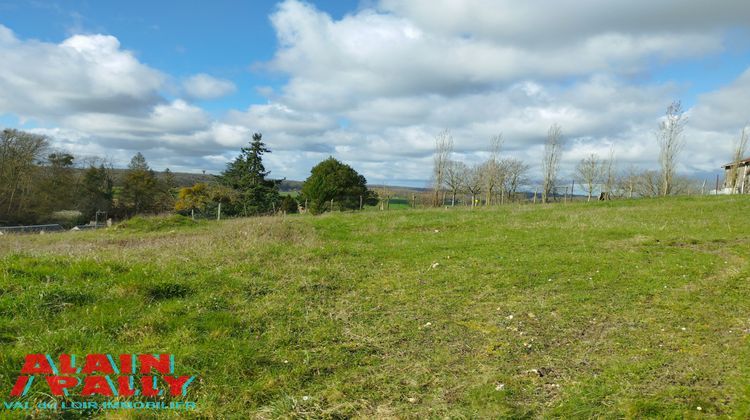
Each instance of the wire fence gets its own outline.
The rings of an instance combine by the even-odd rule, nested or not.
[[[42,224],[38,225],[10,226],[4,226],[0,227],[0,235],[13,234],[26,234],[47,233],[71,231],[76,231],[96,229],[107,227],[107,224],[95,224],[77,225],[70,229],[68,229],[59,224]]]
[[[65,231],[62,225],[58,224],[43,224],[41,225],[13,226],[5,227],[0,227],[0,233],[5,234],[16,234],[33,233],[37,233],[56,232]]]

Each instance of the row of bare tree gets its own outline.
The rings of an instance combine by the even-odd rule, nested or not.
[[[500,152],[503,142],[502,133],[490,138],[489,158],[483,162],[470,166],[463,162],[452,159],[454,142],[450,131],[445,130],[436,136],[436,152],[434,156],[434,169],[433,174],[434,186],[433,206],[446,205],[447,196],[441,193],[445,189],[450,195],[450,205],[454,207],[460,194],[467,194],[470,198],[472,207],[478,204],[483,196],[485,204],[491,204],[504,201],[515,196],[521,186],[525,184],[529,166],[515,158],[500,158]]]
[[[593,153],[580,161],[575,168],[570,194],[574,192],[575,182],[585,192],[589,201],[598,188],[604,197],[649,197],[691,193],[700,190],[705,193],[705,180],[699,188],[694,180],[676,175],[678,157],[684,145],[684,134],[687,118],[680,102],[676,101],[668,106],[664,117],[659,124],[656,137],[660,152],[658,158],[659,170],[638,170],[631,166],[619,175],[615,163],[614,148],[610,148],[609,156],[604,159]],[[500,152],[503,141],[502,133],[490,139],[489,157],[486,161],[472,166],[452,159],[454,143],[450,131],[445,130],[436,136],[433,171],[433,206],[445,205],[445,192],[450,193],[450,204],[455,205],[457,195],[464,193],[471,197],[472,206],[476,205],[483,195],[485,204],[493,204],[515,195],[521,186],[526,186],[529,165],[515,158],[500,158]],[[541,202],[546,203],[558,195],[559,166],[563,147],[563,136],[562,127],[553,123],[548,130],[542,161]],[[727,181],[735,191],[743,176],[740,164],[747,149],[748,131],[746,126],[736,143],[732,159],[734,169],[728,175]]]

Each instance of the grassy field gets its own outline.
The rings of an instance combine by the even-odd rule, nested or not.
[[[408,210],[198,222],[179,220],[138,220],[108,231],[0,237],[0,391],[7,397],[26,353],[175,353],[178,371],[200,376],[187,398],[198,403],[196,415],[217,418],[244,413],[251,417],[303,416],[324,417],[656,417],[750,416],[750,232],[747,197],[691,197],[665,199],[546,205],[520,205],[475,209]],[[48,399],[42,386],[25,398],[34,402]],[[127,413],[107,412],[115,418]]]

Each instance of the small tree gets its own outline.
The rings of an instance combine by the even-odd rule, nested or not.
[[[291,214],[299,212],[299,206],[297,200],[290,196],[287,195],[282,197],[280,204],[280,210],[285,214]]]
[[[219,178],[221,183],[238,191],[239,196],[235,207],[231,212],[245,216],[270,213],[274,211],[280,199],[278,186],[281,181],[265,179],[271,172],[265,170],[262,160],[262,155],[271,152],[262,141],[262,134],[254,133],[249,147],[241,148],[241,154],[232,162],[228,164],[227,168]]]
[[[139,151],[131,160],[127,171],[124,178],[122,194],[122,201],[131,214],[136,214],[153,211],[157,193],[158,193],[158,183],[155,174],[149,167],[144,156]]]
[[[502,160],[501,164],[506,174],[504,181],[504,188],[508,197],[513,197],[520,186],[527,182],[526,176],[530,166],[517,159],[511,158]]]
[[[639,182],[639,175],[637,169],[631,165],[626,170],[619,178],[617,182],[619,190],[623,196],[627,196],[629,198],[633,198],[635,192],[637,194],[637,189]]]
[[[174,210],[179,212],[184,211],[189,211],[193,220],[195,217],[195,211],[203,212],[208,203],[211,201],[210,190],[207,184],[203,183],[198,183],[191,187],[184,187],[179,190],[177,199],[174,206]]]
[[[211,203],[216,205],[216,211],[217,219],[220,220],[222,216],[222,206],[226,207],[231,205],[238,201],[238,194],[236,190],[221,184],[211,184],[210,187],[209,192]]]
[[[446,171],[445,184],[451,194],[451,206],[455,206],[457,195],[463,186],[463,175],[466,171],[466,166],[463,162],[452,160],[446,165]]]
[[[435,138],[435,149],[433,159],[433,173],[434,191],[433,206],[440,206],[440,191],[444,185],[447,166],[453,151],[453,138],[449,130],[446,129],[440,133]]]
[[[471,198],[471,207],[475,207],[477,204],[478,197],[482,190],[483,179],[482,178],[482,171],[479,165],[477,165],[470,167],[464,165],[462,177],[463,184]]]
[[[35,182],[38,189],[37,194],[39,201],[39,206],[40,216],[46,217],[56,211],[63,210],[72,210],[75,206],[74,198],[76,194],[77,184],[77,178],[74,172],[74,156],[68,153],[62,152],[56,152],[48,155],[46,161],[42,163],[40,175]]]
[[[79,209],[87,220],[95,219],[97,211],[109,212],[112,206],[113,196],[113,181],[109,170],[102,163],[98,167],[91,165],[84,173],[81,185],[81,190],[79,198]]]
[[[547,141],[545,145],[542,165],[543,171],[542,202],[547,203],[557,181],[557,174],[561,153],[562,131],[561,127],[555,123],[550,126],[547,136]]]
[[[638,174],[636,188],[640,197],[655,197],[661,194],[661,182],[662,174],[654,170],[646,170]]]
[[[327,210],[334,210],[331,206],[331,199],[335,204],[335,208],[357,210],[361,199],[371,203],[376,196],[372,191],[368,190],[366,178],[358,173],[352,167],[330,157],[312,168],[311,174],[304,182],[301,192],[301,200],[307,200],[309,211],[313,214],[319,214]]]
[[[661,170],[660,176],[661,180],[661,195],[666,196],[673,193],[674,180],[678,155],[684,145],[683,134],[687,119],[682,108],[681,102],[676,101],[668,106],[665,117],[659,124],[659,129],[657,133],[657,142],[660,148],[659,159]]]
[[[172,209],[175,204],[175,191],[177,187],[177,183],[174,175],[169,168],[166,168],[157,179],[156,209],[158,211],[166,211]]]
[[[612,195],[617,181],[616,166],[614,155],[614,146],[611,145],[608,159],[602,162],[602,179],[604,191],[606,192],[608,197]]]
[[[590,201],[596,185],[600,183],[604,172],[604,168],[597,154],[593,153],[591,155],[581,160],[576,167],[576,171],[575,173],[576,179],[585,189],[587,193],[587,201]]]
[[[502,133],[492,137],[490,141],[490,158],[480,166],[483,186],[482,187],[486,197],[485,203],[488,205],[492,204],[492,200],[497,188],[498,188],[504,183],[504,172],[500,164],[499,156],[503,141]]]

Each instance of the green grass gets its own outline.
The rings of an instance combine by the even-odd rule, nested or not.
[[[26,353],[175,353],[178,371],[200,375],[188,398],[198,402],[198,415],[217,418],[245,413],[251,417],[303,416],[322,417],[608,417],[696,417],[700,415],[747,417],[750,413],[750,232],[747,197],[689,197],[665,199],[467,209],[410,210],[261,218],[195,223],[142,221],[117,230],[0,237],[0,391],[8,395]],[[47,400],[41,387],[26,399]]]
[[[130,219],[115,226],[115,229],[125,230],[133,232],[152,232],[197,226],[200,222],[188,217],[177,214],[161,217],[151,217],[137,216]]]
[[[387,210],[399,210],[412,209],[412,204],[411,199],[400,197],[391,197],[386,204],[384,199],[383,202],[383,206],[387,205]],[[380,211],[381,202],[378,202],[378,204],[370,206],[368,205],[364,206],[363,210],[368,211]]]

